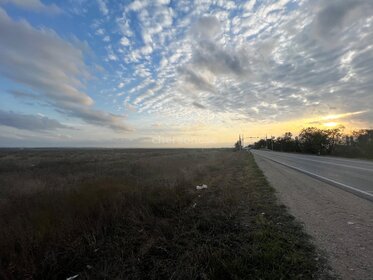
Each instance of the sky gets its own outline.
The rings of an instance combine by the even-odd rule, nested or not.
[[[296,134],[303,128],[311,126],[323,128],[344,127],[346,133],[356,129],[373,128],[373,0],[260,0],[238,1],[208,0],[154,0],[150,1],[78,0],[55,1],[41,0],[0,0],[0,147],[231,147],[241,133],[249,142],[266,135],[280,136],[288,130]]]

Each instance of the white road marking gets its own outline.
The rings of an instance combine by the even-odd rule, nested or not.
[[[373,169],[371,168],[367,168],[354,166],[342,164],[330,162],[317,160],[305,158],[306,157],[297,157],[285,155],[281,154],[283,155],[275,155],[277,156],[285,158],[292,158],[304,160],[309,161],[316,162],[324,164],[334,165],[339,166],[356,169],[363,170],[371,172],[373,172]]]

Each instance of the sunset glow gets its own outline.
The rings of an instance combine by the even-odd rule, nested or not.
[[[327,127],[334,127],[338,126],[338,123],[336,122],[329,122],[322,124]]]
[[[366,0],[356,2],[353,9],[343,2],[339,3],[339,18],[334,18],[334,1],[289,0],[283,1],[203,1],[104,1],[21,1],[0,1],[0,91],[0,146],[177,147],[212,147],[231,146],[238,133],[257,138],[267,134],[278,136],[289,130],[296,135],[304,127],[334,128],[343,126],[346,133],[356,129],[369,128],[373,122],[371,78],[373,54],[367,46],[373,45],[372,27],[373,6]]]

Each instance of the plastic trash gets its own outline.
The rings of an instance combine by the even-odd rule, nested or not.
[[[208,188],[208,186],[204,184],[200,186],[197,185],[196,188],[197,190],[206,189]]]
[[[76,279],[79,275],[80,274],[76,274],[76,275],[66,278],[66,280],[71,280]]]

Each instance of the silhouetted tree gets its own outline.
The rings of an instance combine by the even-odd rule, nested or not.
[[[242,150],[242,144],[240,140],[239,140],[235,143],[234,148],[234,150],[237,151]]]
[[[257,149],[265,148],[266,146],[266,140],[264,139],[260,139],[259,141],[254,143],[254,148]]]
[[[373,158],[373,129],[362,129],[364,130],[355,131],[354,130],[353,135],[356,140],[356,145],[357,147],[363,155],[364,157]]]
[[[334,152],[336,145],[341,143],[342,141],[342,135],[343,137],[342,130],[344,128],[336,128],[334,129],[330,129],[323,131],[326,133],[327,137],[327,142],[326,151],[328,154],[332,154]]]
[[[362,145],[368,145],[373,143],[373,129],[361,129],[363,130],[355,131],[354,130],[353,135],[358,143]]]
[[[321,154],[325,153],[328,146],[328,136],[326,132],[320,129],[314,127],[310,127],[308,128],[302,129],[301,133],[299,135],[299,139],[301,147],[301,150],[306,153]]]
[[[260,140],[253,145],[254,148],[259,149],[267,147],[276,151],[293,152],[298,152],[318,154],[327,154],[350,157],[360,157],[373,158],[373,129],[365,129],[357,131],[354,131],[352,135],[343,135],[343,127],[339,128],[324,130],[313,127],[309,127],[302,130],[299,135],[294,138],[291,132],[287,132],[281,137]]]

